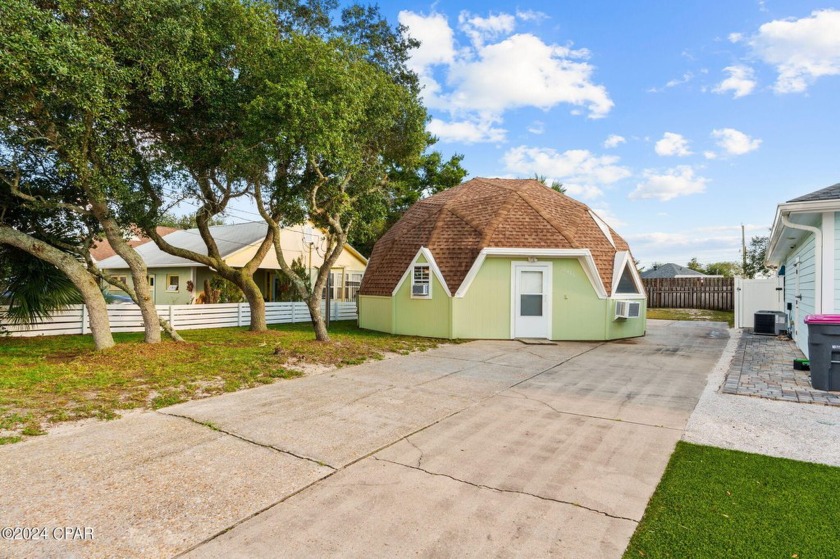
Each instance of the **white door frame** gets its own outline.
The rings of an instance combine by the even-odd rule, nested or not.
[[[553,262],[539,262],[515,261],[511,263],[511,298],[510,335],[511,339],[516,339],[516,324],[517,310],[519,306],[518,287],[518,272],[521,270],[531,270],[543,272],[543,312],[546,319],[546,338],[550,340],[552,332],[552,301],[551,297],[553,285],[552,274],[553,266]]]

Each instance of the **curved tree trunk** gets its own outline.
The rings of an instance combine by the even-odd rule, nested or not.
[[[7,226],[0,225],[0,242],[17,248],[53,265],[66,275],[81,293],[88,311],[91,331],[96,349],[100,350],[109,348],[115,345],[111,332],[106,303],[101,291],[96,277],[88,272],[82,263],[71,255],[35,238]]]
[[[240,279],[238,283],[245,296],[250,308],[250,319],[249,330],[256,332],[267,331],[267,323],[265,311],[265,302],[261,291],[256,283],[253,279],[253,275],[246,275],[239,274]]]
[[[306,302],[312,322],[313,328],[317,341],[326,342],[330,341],[329,335],[324,318],[321,312],[321,307],[320,305],[321,299],[320,295],[316,296],[311,296],[307,298]],[[328,308],[326,312],[330,312]]]
[[[98,202],[92,204],[93,213],[104,229],[107,239],[114,250],[128,265],[132,279],[133,288],[136,295],[133,299],[140,309],[144,325],[144,342],[149,343],[161,343],[161,322],[156,309],[148,281],[148,273],[146,264],[134,248],[130,246],[124,238],[120,227],[110,215],[107,207],[104,203]]]
[[[273,245],[274,231],[269,229],[254,255],[243,268],[234,268],[228,265],[220,253],[211,234],[206,216],[198,220],[199,230],[208,250],[208,254],[202,254],[170,244],[154,230],[150,229],[146,231],[159,248],[166,253],[188,259],[207,266],[215,270],[218,275],[236,285],[243,293],[249,305],[251,315],[249,330],[258,332],[267,330],[267,323],[265,315],[265,303],[262,292],[252,277]]]

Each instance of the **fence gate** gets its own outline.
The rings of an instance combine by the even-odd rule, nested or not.
[[[754,313],[761,310],[778,311],[784,311],[783,277],[777,277],[764,279],[746,279],[736,278],[735,283],[735,326],[739,328],[751,328],[754,324]]]
[[[734,278],[714,277],[692,277],[688,278],[651,278],[642,280],[648,297],[648,308],[676,308],[699,309],[730,311],[734,309]]]

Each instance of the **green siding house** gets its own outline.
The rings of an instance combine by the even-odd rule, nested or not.
[[[205,280],[211,280],[216,276],[215,271],[204,265],[165,252],[148,239],[136,239],[133,243],[148,269],[148,278],[155,304],[161,305],[193,304],[201,301],[199,295],[203,290]],[[267,226],[264,221],[212,226],[210,230],[222,257],[229,266],[240,269],[252,258],[266,235]],[[287,259],[299,261],[313,277],[323,262],[321,245],[324,239],[324,233],[310,224],[282,228],[280,242]],[[334,264],[331,272],[332,300],[353,300],[365,269],[366,259],[348,244]],[[283,300],[281,285],[283,275],[273,248],[265,257],[253,277],[267,302]],[[207,247],[197,229],[181,230],[171,229],[164,233],[169,244],[201,254],[207,254]],[[108,246],[103,258],[98,262],[99,268],[130,283],[131,279],[127,263]],[[111,294],[122,295],[122,291],[109,287]]]
[[[645,335],[646,296],[627,243],[587,206],[534,180],[477,178],[418,202],[375,245],[358,297],[359,324],[363,328],[393,333],[456,339],[501,339],[534,338],[557,340],[607,340]]]

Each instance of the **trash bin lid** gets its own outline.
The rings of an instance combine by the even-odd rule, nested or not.
[[[840,315],[836,314],[813,314],[811,315],[807,315],[803,321],[807,324],[840,324]]]

